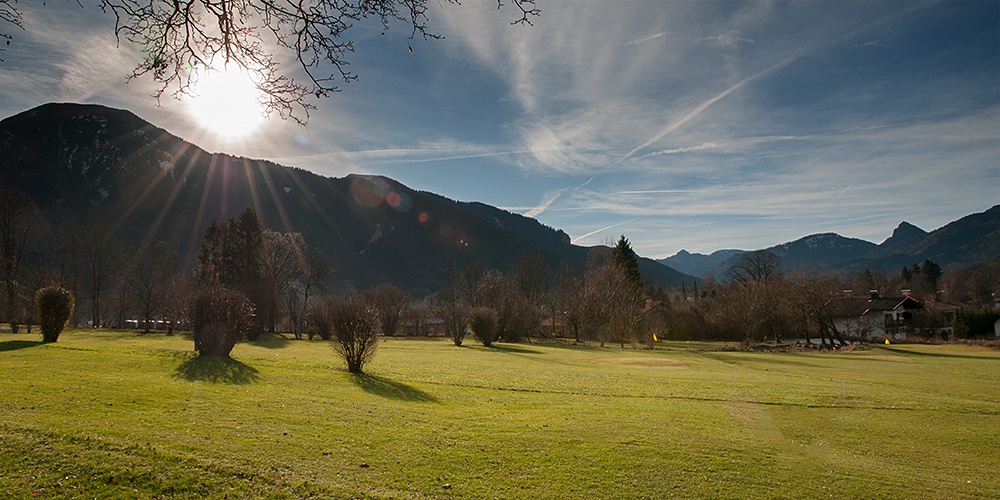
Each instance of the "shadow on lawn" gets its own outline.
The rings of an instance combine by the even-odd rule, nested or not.
[[[232,358],[207,358],[198,356],[190,358],[183,362],[175,371],[175,378],[193,381],[202,381],[214,383],[237,384],[247,384],[256,382],[259,378],[258,370]]]
[[[352,374],[352,381],[359,387],[366,392],[391,399],[413,402],[437,402],[437,399],[428,393],[403,383],[393,381],[385,378],[367,374]]]
[[[900,354],[916,356],[941,357],[948,358],[987,360],[991,360],[996,361],[998,358],[986,356],[982,356],[958,354],[916,351],[890,347],[885,347],[880,345],[875,347],[875,349],[893,352]]]
[[[287,346],[292,341],[282,334],[266,334],[253,341],[248,341],[249,344],[270,349],[279,349]]]
[[[40,346],[45,343],[41,341],[32,341],[14,340],[8,341],[0,342],[0,352],[17,350],[34,347]]]
[[[540,354],[541,352],[537,350],[521,346],[517,346],[506,344],[493,344],[489,349],[499,352],[515,354]]]

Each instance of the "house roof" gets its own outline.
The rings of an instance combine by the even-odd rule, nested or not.
[[[903,297],[879,297],[875,298],[867,297],[840,297],[832,299],[824,305],[834,317],[857,317],[872,313],[899,310],[908,310],[919,309],[923,306],[921,302],[910,296]]]

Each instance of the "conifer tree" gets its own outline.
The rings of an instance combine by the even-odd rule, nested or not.
[[[638,258],[626,237],[622,234],[614,249],[614,262],[623,269],[631,282],[637,287],[641,287],[642,280],[639,268]]]

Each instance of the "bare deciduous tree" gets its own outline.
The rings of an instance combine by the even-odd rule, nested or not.
[[[757,283],[764,283],[781,275],[781,260],[779,256],[771,251],[763,250],[755,250],[757,251],[746,252],[741,255],[737,263],[732,266],[729,271],[730,277],[734,282],[746,282],[751,281]]]
[[[401,326],[405,335],[412,336],[429,336],[433,333],[432,326],[432,319],[428,304],[424,301],[406,309],[401,319]]]
[[[431,312],[443,322],[445,334],[449,336],[456,346],[462,346],[466,333],[466,322],[468,307],[461,298],[455,283],[451,283],[428,297],[427,302]]]
[[[840,340],[841,344],[845,343],[834,321],[838,313],[836,304],[833,300],[838,291],[843,289],[844,281],[834,272],[820,272],[808,273],[797,269],[783,280],[781,293],[777,294],[777,299],[787,304],[798,332],[804,334],[806,342],[810,342],[810,331],[819,335],[821,346],[834,345],[834,338]],[[863,326],[859,322],[858,327]]]
[[[560,265],[557,289],[555,295],[554,308],[572,330],[576,343],[581,341],[580,335],[581,329],[584,325],[587,310],[586,299],[586,290],[584,278],[581,274],[573,271],[566,263]]]
[[[533,254],[521,254],[513,269],[513,277],[519,288],[522,295],[539,309],[550,294],[552,286],[552,274],[542,254],[537,252]]]
[[[2,189],[0,193],[0,264],[2,268],[0,277],[4,285],[4,317],[10,324],[12,332],[17,333],[21,314],[25,308],[23,304],[23,285],[20,273],[24,256],[30,240],[43,231],[45,222],[41,212],[31,197],[17,189]]]
[[[508,342],[517,342],[529,337],[537,331],[540,320],[540,315],[537,307],[533,304],[522,294],[517,282],[513,278],[494,270],[489,270],[482,275],[476,287],[478,291],[478,299],[477,306],[485,306],[495,311],[498,320],[496,340]]]
[[[305,242],[300,233],[283,233],[271,230],[265,230],[263,234],[263,243],[260,258],[263,277],[269,293],[263,306],[264,311],[260,311],[264,316],[265,326],[269,332],[274,333],[279,319],[279,307],[282,302],[281,298],[288,292],[293,283],[304,275],[304,268],[305,264],[304,255]]]
[[[107,289],[115,270],[113,263],[115,258],[111,242],[107,241],[100,230],[94,229],[88,234],[84,258],[85,274],[85,279],[87,286],[87,294],[90,302],[91,322],[92,326],[99,327],[104,323],[102,302],[107,293]]]
[[[168,302],[169,293],[172,282],[182,267],[179,255],[165,243],[158,242],[140,251],[133,262],[125,284],[127,292],[133,301],[143,327],[143,332],[148,334],[155,320],[165,311],[164,307]]]
[[[303,273],[300,277],[298,285],[295,289],[297,293],[302,293],[298,311],[291,307],[289,311],[293,332],[297,338],[301,338],[301,319],[308,321],[309,316],[306,312],[310,310],[311,304],[310,297],[317,291],[325,291],[327,285],[334,275],[334,270],[321,250],[315,247],[310,246],[305,249]],[[294,301],[290,300],[290,304]]]
[[[364,293],[365,300],[375,308],[378,312],[382,328],[382,333],[387,336],[395,336],[404,312],[410,303],[410,297],[396,286],[388,283],[382,283]]]
[[[613,261],[597,267],[589,269],[585,275],[586,299],[589,321],[597,330],[602,347],[607,341],[617,342],[622,348],[626,342],[632,342],[635,338],[635,329],[640,319],[644,302],[642,292],[627,269]]]

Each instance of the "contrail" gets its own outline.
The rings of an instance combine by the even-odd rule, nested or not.
[[[640,150],[647,147],[671,133],[696,117],[706,109],[718,101],[752,81],[766,74],[789,64],[821,49],[827,47],[850,40],[870,31],[876,27],[934,4],[935,2],[915,3],[907,8],[873,21],[855,30],[816,46],[804,50],[739,82],[716,96],[702,103],[679,120],[671,124],[659,134],[628,153],[620,161],[628,159]]]
[[[848,187],[841,191],[838,195],[834,197],[834,200],[838,199],[840,197],[847,191],[853,187],[853,183],[848,186]]]
[[[623,160],[632,157],[634,154],[658,141],[667,135],[675,131],[699,115],[708,108],[720,100],[754,80],[764,75],[790,63],[802,56],[801,54],[789,58],[763,70],[737,83],[716,96],[703,102],[682,118],[672,123],[660,133],[634,149],[624,156]]]
[[[547,192],[541,201],[539,205],[527,211],[523,215],[526,217],[535,217],[545,211],[555,200],[559,198],[566,189],[566,188]]]
[[[629,220],[607,226],[572,239],[570,243],[576,244],[580,240],[606,230],[636,221],[639,218],[634,218]]]
[[[539,215],[543,212],[557,199],[566,191],[570,189],[577,191],[591,183],[595,177],[591,177],[581,185],[574,188],[563,188],[545,193],[542,200],[539,205],[525,212],[523,215],[527,217],[535,217]]]

